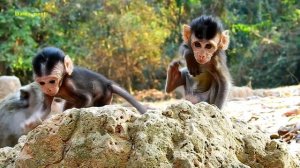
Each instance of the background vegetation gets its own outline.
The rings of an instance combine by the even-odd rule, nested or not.
[[[182,25],[203,14],[218,16],[223,21],[225,28],[231,31],[231,44],[227,53],[229,66],[236,85],[244,85],[251,81],[253,87],[276,87],[282,85],[298,84],[300,79],[300,0],[254,0],[250,1],[238,0],[111,0],[60,0],[39,0],[33,1],[1,0],[0,5],[0,75],[17,75],[24,84],[32,82],[31,59],[40,48],[47,46],[56,46],[63,49],[77,64],[101,73],[119,83],[130,91],[154,88],[163,89],[166,75],[166,69],[169,62],[176,57],[181,38],[181,29]],[[16,12],[45,13],[41,16],[17,16]]]

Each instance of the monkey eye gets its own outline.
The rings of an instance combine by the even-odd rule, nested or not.
[[[49,83],[51,84],[55,84],[55,80],[50,80]]]
[[[44,85],[46,83],[44,82],[39,82],[40,85]]]
[[[194,42],[194,46],[198,48],[201,48],[201,43],[199,42]]]
[[[206,44],[205,48],[207,49],[211,49],[212,48],[212,44]]]

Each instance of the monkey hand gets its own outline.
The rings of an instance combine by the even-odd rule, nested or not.
[[[167,80],[166,87],[165,89],[167,93],[169,93],[175,89],[177,87],[181,85],[182,85],[183,81],[181,80],[183,80],[181,76],[181,73],[179,69],[180,63],[181,65],[180,61],[174,61],[170,63],[168,68],[167,75]]]
[[[36,119],[32,118],[27,119],[23,124],[22,122],[21,127],[24,133],[27,133],[35,128],[42,123],[41,119],[35,118]]]
[[[180,61],[174,61],[172,62],[171,62],[168,68],[168,75],[172,81],[176,81],[180,80],[181,76],[181,71],[180,73],[179,66],[181,65]]]

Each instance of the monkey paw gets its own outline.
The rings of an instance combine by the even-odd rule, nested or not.
[[[21,124],[21,127],[24,133],[26,133],[32,130],[42,123],[42,121],[40,120],[29,120],[25,121],[25,122]]]
[[[170,80],[174,81],[172,80],[180,80],[181,76],[181,73],[179,69],[180,63],[181,65],[180,61],[174,61],[170,63],[168,71],[168,75],[170,79]]]
[[[167,93],[169,93],[179,86],[183,84],[183,83],[180,70],[179,71],[180,61],[174,61],[170,63],[168,68],[167,77],[166,88],[165,88]]]

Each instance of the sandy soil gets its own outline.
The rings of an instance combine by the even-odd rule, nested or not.
[[[300,121],[300,117],[296,115],[288,117],[283,114],[289,112],[294,111],[300,108],[300,96],[282,97],[276,97],[270,96],[272,97],[256,97],[246,100],[232,101],[228,102],[224,110],[233,118],[244,121],[250,124],[255,126],[264,132],[268,135],[276,134],[278,130],[281,126],[285,126],[291,124],[295,124]],[[293,139],[289,145],[288,143],[289,150],[294,154],[300,155],[300,143],[296,143]]]

